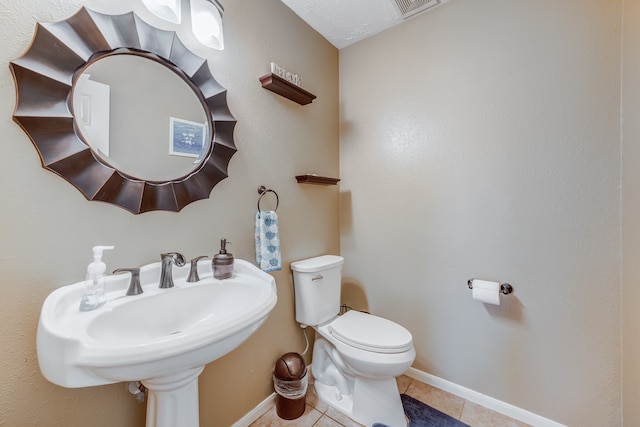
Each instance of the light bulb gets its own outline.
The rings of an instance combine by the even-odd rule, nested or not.
[[[145,6],[155,15],[160,18],[176,24],[181,24],[181,4],[180,0],[142,0]]]
[[[222,16],[220,11],[211,1],[205,0],[191,0],[191,8],[192,30],[197,40],[205,46],[220,50],[224,49],[223,31],[222,24]]]

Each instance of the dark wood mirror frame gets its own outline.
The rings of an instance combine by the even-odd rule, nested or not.
[[[42,167],[56,173],[77,188],[88,200],[101,201],[117,205],[135,214],[158,210],[177,212],[192,202],[208,198],[214,186],[226,177],[229,161],[236,151],[233,134],[236,122],[227,105],[226,90],[213,78],[206,60],[194,54],[180,42],[175,32],[158,29],[146,23],[133,12],[121,15],[102,14],[83,7],[67,20],[53,23],[38,23],[31,45],[25,53],[10,64],[17,88],[17,100],[13,118],[29,136],[40,156]],[[151,59],[165,65],[184,79],[199,97],[206,111],[211,131],[211,144],[208,154],[201,164],[189,174],[174,180],[159,182],[136,179],[99,160],[88,144],[83,141],[76,130],[72,106],[73,86],[77,77],[89,65],[102,57],[115,54],[132,54]]]

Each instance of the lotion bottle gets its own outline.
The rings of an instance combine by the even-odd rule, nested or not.
[[[102,260],[103,251],[114,249],[114,246],[95,246],[93,249],[93,262],[88,265],[84,285],[85,286],[79,308],[80,311],[91,311],[96,309],[103,305],[106,301],[105,296],[105,277],[106,265]]]
[[[232,254],[228,253],[226,249],[227,241],[224,237],[221,241],[221,248],[218,254],[214,255],[212,260],[213,274],[215,279],[224,279],[231,278],[233,273],[234,262],[234,258]]]

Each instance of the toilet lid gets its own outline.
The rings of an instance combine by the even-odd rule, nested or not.
[[[351,346],[364,350],[381,353],[399,353],[410,350],[413,346],[411,333],[399,324],[383,318],[354,310],[351,310],[334,320],[329,326],[329,332],[337,339]]]

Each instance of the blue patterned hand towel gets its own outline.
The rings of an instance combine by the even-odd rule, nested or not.
[[[282,265],[280,247],[280,242],[278,228],[278,218],[275,211],[259,211],[256,215],[256,228],[255,232],[256,250],[256,258],[258,267],[267,272],[282,270]]]

